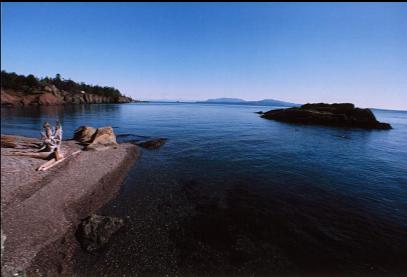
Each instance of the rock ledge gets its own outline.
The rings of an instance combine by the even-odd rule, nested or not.
[[[284,122],[302,124],[307,124],[322,125],[340,127],[345,127],[369,129],[378,129],[385,130],[392,129],[390,124],[377,121],[374,115],[370,109],[365,109],[357,108],[351,103],[330,104],[320,103],[315,104],[306,104],[299,107],[294,107],[286,109],[279,109],[267,111],[261,115],[262,118],[275,120]]]

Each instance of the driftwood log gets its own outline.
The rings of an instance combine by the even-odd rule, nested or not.
[[[41,133],[42,144],[40,146],[39,150],[35,152],[24,152],[18,151],[12,152],[6,155],[19,156],[23,156],[42,159],[49,160],[41,166],[36,170],[46,170],[63,161],[65,158],[62,153],[61,149],[62,139],[62,133],[63,135],[62,127],[59,121],[57,121],[54,128],[46,121],[43,126],[43,130]],[[80,152],[78,151],[70,155],[71,156]]]

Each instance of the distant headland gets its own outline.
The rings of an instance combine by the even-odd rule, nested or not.
[[[27,76],[17,74],[13,72],[9,73],[5,71],[1,71],[1,105],[8,106],[48,105],[71,104],[86,104],[109,103],[126,103],[133,102],[133,99],[124,95],[117,89],[113,87],[86,84],[82,82],[78,83],[69,79],[63,79],[59,73],[53,78],[48,77],[42,78],[38,78],[31,74]]]
[[[218,98],[214,99],[209,99],[205,101],[198,101],[198,103],[222,104],[227,104],[248,105],[255,105],[274,106],[279,106],[288,107],[299,106],[299,104],[282,101],[273,99],[266,99],[254,101],[249,101],[238,98]]]

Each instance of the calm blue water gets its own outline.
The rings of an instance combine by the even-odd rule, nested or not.
[[[102,126],[113,126],[117,134],[131,134],[136,137],[166,137],[169,141],[158,151],[144,151],[141,159],[132,169],[118,197],[104,208],[106,213],[129,217],[129,226],[118,239],[113,240],[112,246],[96,258],[90,258],[86,265],[92,273],[103,268],[104,272],[114,269],[122,272],[157,273],[174,273],[219,272],[232,273],[279,272],[354,272],[397,273],[406,272],[407,247],[407,112],[373,110],[379,121],[390,123],[394,129],[387,131],[372,131],[286,124],[259,118],[254,112],[273,108],[256,106],[200,104],[161,104],[147,103],[141,104],[40,107],[21,109],[2,108],[1,133],[37,136],[44,120],[61,119],[67,139],[72,136],[73,130],[81,125]],[[152,243],[153,237],[139,237],[143,230],[163,240],[158,246],[152,246],[142,255],[134,253]],[[154,261],[143,260],[150,255]],[[144,218],[151,211],[149,218]]]

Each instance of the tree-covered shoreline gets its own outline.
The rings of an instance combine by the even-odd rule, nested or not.
[[[82,82],[78,83],[70,79],[66,79],[62,78],[60,74],[56,74],[55,78],[50,77],[38,78],[31,74],[26,76],[17,74],[13,72],[7,72],[3,69],[1,72],[1,88],[24,92],[29,94],[36,93],[40,93],[45,90],[46,86],[54,86],[61,91],[65,91],[72,94],[79,93],[93,94],[106,97],[112,97],[116,98],[124,95],[117,89],[113,87],[107,86],[92,85]]]

